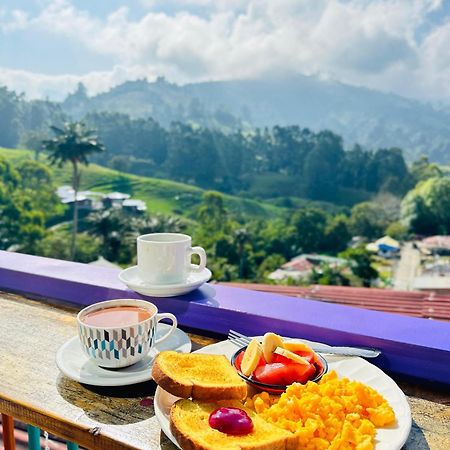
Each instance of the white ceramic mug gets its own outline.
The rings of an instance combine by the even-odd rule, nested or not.
[[[207,260],[205,250],[201,247],[191,247],[191,237],[185,234],[171,233],[154,233],[150,234],[142,235],[137,238],[137,259],[138,275],[142,281],[156,285],[176,284],[185,282],[188,276],[192,272],[199,272],[205,269]],[[194,253],[200,256],[200,265],[195,265],[191,263],[191,257]]]
[[[175,330],[177,326],[177,319],[172,313],[158,313],[157,306],[144,300],[126,299],[116,299],[93,304],[80,311],[77,316],[78,333],[82,349],[98,366],[109,368],[120,368],[132,365],[146,356],[153,346],[168,338]],[[100,310],[119,306],[131,306],[143,308],[150,313],[150,317],[140,322],[124,326],[99,326],[89,325],[83,322],[83,318],[90,313]],[[163,319],[169,319],[173,322],[170,330],[160,338],[155,339],[158,322]]]

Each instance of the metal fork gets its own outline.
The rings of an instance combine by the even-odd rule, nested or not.
[[[350,347],[344,346],[331,346],[319,343],[308,343],[308,346],[313,350],[321,353],[345,356],[357,356],[367,358],[375,358],[381,354],[381,350],[373,348]],[[236,331],[230,329],[228,336],[228,340],[235,345],[242,347],[248,345],[251,340],[251,338]]]

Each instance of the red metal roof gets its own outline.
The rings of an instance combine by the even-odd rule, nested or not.
[[[351,306],[412,316],[446,321],[450,321],[450,296],[431,292],[407,291],[395,291],[387,289],[332,286],[314,285],[307,287],[241,283],[219,283],[225,285],[296,297],[312,299]]]
[[[312,263],[305,258],[298,258],[300,259],[295,259],[288,262],[282,265],[282,269],[289,270],[293,270],[302,272],[303,271],[307,271],[311,270],[314,266]]]

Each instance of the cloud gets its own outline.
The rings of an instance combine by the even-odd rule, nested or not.
[[[230,1],[220,0],[189,0],[185,2],[174,0],[141,0],[147,11],[138,19],[131,19],[130,6],[122,7],[102,18],[77,8],[67,0],[50,0],[33,18],[23,11],[0,14],[0,26],[4,33],[28,29],[67,38],[85,47],[86,51],[112,58],[115,66],[108,72],[93,72],[82,76],[66,75],[51,76],[21,72],[14,76],[5,68],[0,73],[0,81],[8,79],[13,87],[20,85],[31,95],[61,89],[65,86],[73,86],[79,79],[87,84],[92,93],[105,90],[126,78],[165,76],[170,80],[182,83],[201,80],[247,78],[286,73],[320,74],[333,77],[345,82],[391,91],[410,96],[433,99],[445,95],[450,98],[450,88],[447,81],[450,74],[450,55],[447,51],[450,44],[450,22],[443,20],[440,25],[430,24],[429,15],[443,7],[440,0],[292,0],[234,0]],[[202,15],[188,8],[203,7]],[[417,32],[428,26],[424,35]]]
[[[69,92],[73,92],[80,81],[87,87],[88,93],[92,95],[106,90],[114,86],[131,79],[145,78],[149,74],[151,69],[139,66],[129,67],[115,66],[111,71],[96,71],[83,75],[64,74],[62,75],[50,75],[20,70],[4,68],[0,67],[0,86],[5,85],[13,89],[18,93],[26,93],[28,98],[47,98],[58,100],[62,100]],[[154,73],[152,78],[158,74]]]

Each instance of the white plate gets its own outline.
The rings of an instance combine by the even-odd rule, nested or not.
[[[329,366],[329,371],[335,370],[340,377],[345,377],[365,383],[378,391],[389,402],[395,413],[397,421],[394,426],[377,429],[376,440],[376,450],[400,450],[408,438],[412,422],[409,404],[404,394],[394,381],[378,368],[362,358],[354,357],[343,357],[323,355],[327,359]],[[158,386],[155,393],[154,402],[155,414],[163,431],[170,440],[180,448],[170,430],[169,414],[171,406],[178,398],[166,392]],[[198,352],[212,354],[223,354],[230,358],[237,349],[229,340],[201,348]]]
[[[137,266],[133,266],[122,271],[119,275],[119,279],[131,289],[143,295],[158,297],[170,297],[185,294],[198,288],[210,279],[212,274],[210,270],[206,268],[199,272],[191,272],[184,283],[165,285],[153,285],[144,281],[139,278],[137,270]]]
[[[73,337],[65,343],[58,349],[56,357],[56,364],[62,373],[73,380],[81,383],[98,386],[121,386],[134,384],[151,380],[151,368],[155,357],[157,353],[163,350],[173,350],[184,353],[189,353],[191,350],[191,342],[189,336],[184,332],[177,328],[169,337],[159,344],[152,348],[146,357],[131,366],[119,369],[108,369],[97,366],[83,351],[80,344],[78,336]],[[167,332],[170,326],[159,322],[156,336],[157,338]]]

